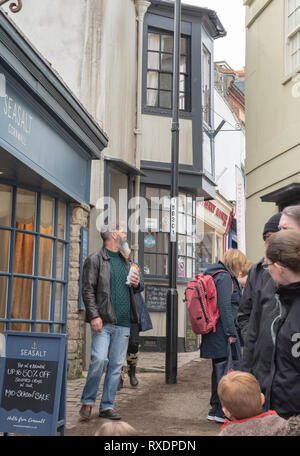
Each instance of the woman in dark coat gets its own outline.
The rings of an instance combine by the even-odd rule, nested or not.
[[[207,419],[223,423],[225,419],[217,393],[218,378],[216,372],[218,368],[217,363],[224,362],[227,358],[228,342],[235,345],[236,349],[240,351],[236,323],[239,303],[241,298],[241,290],[237,278],[243,266],[247,260],[244,254],[240,251],[236,249],[230,249],[224,254],[223,262],[219,261],[208,268],[205,273],[213,276],[217,291],[217,300],[220,317],[216,326],[216,331],[203,335],[200,347],[200,358],[212,359],[211,399],[210,400],[211,409],[208,414]]]
[[[280,312],[271,325],[271,331],[274,342],[274,349],[271,364],[271,369],[267,384],[266,399],[266,406],[273,409],[283,418],[288,419],[295,415],[300,415],[300,233],[294,231],[284,230],[273,235],[268,242],[265,257],[265,264],[278,288],[276,292],[280,306]]]

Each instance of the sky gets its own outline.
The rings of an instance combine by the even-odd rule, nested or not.
[[[182,0],[182,4],[189,4],[201,7],[207,7],[216,11],[221,22],[227,33],[226,37],[215,40],[214,51],[215,49],[214,61],[225,60],[230,66],[236,70],[242,69],[245,64],[245,6],[243,6],[243,0]]]

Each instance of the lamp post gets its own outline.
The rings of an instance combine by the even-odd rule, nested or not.
[[[171,175],[171,190],[170,223],[169,252],[168,260],[169,286],[167,297],[166,328],[166,361],[165,376],[167,384],[173,384],[177,383],[177,368],[178,308],[178,294],[176,286],[177,280],[177,230],[178,186],[178,168],[179,146],[179,75],[181,24],[181,0],[175,0],[174,23],[173,69],[173,100],[172,107],[173,113],[172,130],[172,152]]]

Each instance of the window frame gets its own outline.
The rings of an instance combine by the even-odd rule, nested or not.
[[[185,237],[185,253],[177,255],[178,259],[181,257],[185,259],[185,272],[184,276],[179,276],[177,272],[177,278],[180,283],[180,281],[187,282],[195,275],[196,267],[196,240],[194,237],[194,246],[192,242],[192,256],[187,254],[187,243],[186,241],[188,237],[192,238],[196,233],[196,195],[188,191],[183,191],[179,190],[179,195],[185,195],[185,198],[190,197],[192,198],[192,214],[188,214],[187,210],[184,212],[178,210],[178,214],[184,214],[185,218],[185,234],[177,232],[177,245],[179,241],[179,236]],[[157,262],[158,256],[168,258],[168,252],[164,253],[160,252],[157,247],[155,251],[150,252],[145,250],[144,239],[150,233],[157,239],[156,233],[163,233],[168,235],[170,231],[161,231],[162,218],[161,220],[162,211],[163,212],[168,210],[162,208],[160,203],[158,210],[159,214],[158,230],[140,231],[139,244],[141,246],[139,258],[139,262],[142,267],[144,275],[144,280],[148,281],[152,280],[159,281],[164,281],[168,280],[168,274],[163,275],[157,274]],[[145,264],[145,255],[151,255],[155,256],[155,268],[156,266],[155,274],[145,274],[144,270]],[[141,188],[141,195],[146,199],[147,188],[152,188],[159,191],[159,201],[161,201],[161,190],[167,190],[170,196],[170,188],[162,186],[147,184],[143,184]],[[188,216],[192,217],[192,234],[187,234],[187,218]],[[192,260],[192,269],[190,278],[186,275],[187,269],[187,260]],[[168,248],[169,246],[169,235],[168,237]],[[150,206],[147,211],[151,211]]]
[[[289,18],[296,13],[298,9],[300,13],[300,4],[293,9],[293,11],[289,12],[289,0],[285,0],[285,33],[286,39],[285,54],[285,65],[287,74],[292,74],[296,73],[300,71],[300,22],[296,27],[289,31]],[[293,65],[292,58],[294,54],[298,54],[299,62],[294,68]],[[292,52],[292,47],[294,39],[298,40],[298,46],[295,52]]]
[[[157,52],[161,57],[161,54],[171,54],[171,53],[161,51],[161,37],[160,40],[160,47],[159,51],[149,50],[148,39],[150,33],[156,33],[160,35],[168,35],[173,37],[174,35],[173,30],[165,29],[150,24],[146,26],[146,31],[144,35],[144,59],[143,70],[144,74],[143,79],[143,104],[142,109],[144,113],[168,116],[172,116],[173,90],[173,66],[171,71],[161,71],[161,68],[155,69],[148,68],[148,52]],[[148,87],[148,71],[153,71],[158,72],[158,86],[159,84],[161,74],[167,74],[171,75],[171,108],[169,108],[158,106],[152,106],[147,104],[147,100],[148,90],[155,90],[155,89]],[[192,113],[191,78],[191,36],[182,32],[180,37],[186,39],[186,54],[180,53],[180,57],[183,54],[186,58],[186,73],[180,72],[180,75],[185,75],[185,109],[179,109],[179,113],[180,117],[191,117]],[[159,94],[165,90],[158,87]],[[168,92],[170,91],[166,90],[164,91]]]
[[[35,332],[37,325],[48,325],[48,332],[53,333],[66,333],[67,309],[68,281],[69,249],[70,243],[70,207],[67,201],[58,198],[46,192],[41,192],[29,187],[15,184],[1,180],[0,184],[11,187],[12,191],[12,202],[10,226],[6,226],[0,225],[0,230],[4,230],[10,232],[10,241],[8,271],[0,271],[0,277],[8,277],[5,309],[5,317],[0,317],[0,323],[5,325],[5,330],[9,330],[12,324],[23,323],[30,325],[30,332]],[[28,279],[32,280],[32,289],[30,313],[30,318],[26,319],[17,319],[11,318],[12,304],[13,284],[14,278]],[[22,233],[34,236],[33,269],[32,274],[18,273],[14,272],[14,261],[16,233]],[[36,198],[35,203],[35,227],[34,231],[20,229],[16,227],[16,207],[17,193],[18,189],[25,190],[35,193]],[[41,199],[43,195],[53,198],[54,202],[53,233],[52,235],[40,233]],[[37,305],[38,285],[39,281],[50,283],[51,287],[51,294],[49,306],[49,320],[44,320],[36,319]],[[53,240],[52,253],[51,277],[39,275],[39,247],[41,238]],[[65,239],[58,236],[58,214],[59,202],[64,203],[66,208],[65,229]],[[62,279],[56,277],[58,243],[64,244],[64,255],[63,262],[64,270]],[[61,319],[55,319],[55,297],[57,284],[61,284],[63,288],[61,304]],[[59,327],[59,331],[55,330]]]

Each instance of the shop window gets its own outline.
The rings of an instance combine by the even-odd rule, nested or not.
[[[173,73],[173,34],[168,32],[155,29],[149,29],[148,34],[147,63],[146,94],[146,105],[151,108],[172,109]],[[189,53],[190,39],[182,35],[180,43],[180,71],[179,94],[179,109],[182,111],[190,111],[190,88]]]
[[[66,250],[68,245],[67,232],[68,206],[63,202],[46,195],[8,185],[0,184],[0,249],[1,253],[0,260],[0,333],[7,329],[24,331],[63,332],[65,328],[62,309],[66,298],[66,277],[65,270]]]
[[[145,231],[143,234],[144,258],[144,274],[149,276],[158,277],[166,277],[168,274],[168,257],[170,217],[170,194],[169,190],[151,187],[146,187],[146,197],[148,205],[148,216],[145,221]],[[177,238],[178,252],[178,277],[185,278],[190,278],[194,276],[195,270],[195,229],[196,223],[195,206],[195,198],[190,194],[180,193],[178,199],[178,234]]]

